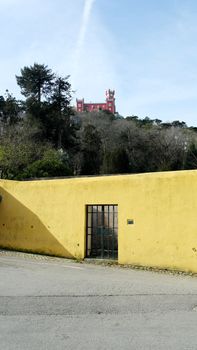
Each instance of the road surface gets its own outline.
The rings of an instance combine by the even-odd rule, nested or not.
[[[81,264],[63,259],[44,258],[30,255],[0,252],[0,349],[5,350],[43,350],[80,350],[84,349],[99,350],[141,349],[146,350],[183,350],[197,349],[197,277],[175,275],[115,267],[99,266],[85,263]]]

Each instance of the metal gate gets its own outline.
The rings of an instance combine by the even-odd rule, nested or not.
[[[87,205],[87,216],[86,228],[87,232],[86,245],[86,256],[91,258],[112,259],[118,259],[118,205],[104,205]]]

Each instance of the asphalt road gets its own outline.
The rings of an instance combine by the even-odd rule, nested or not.
[[[107,267],[75,263],[62,259],[48,259],[23,255],[0,253],[0,350],[30,350],[34,349],[61,350],[95,349],[102,350],[138,349],[149,350],[183,350],[197,349],[197,277],[183,276],[111,267]]]

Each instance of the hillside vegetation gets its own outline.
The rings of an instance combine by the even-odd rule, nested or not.
[[[151,119],[147,117],[141,119],[136,116],[129,116],[124,118],[119,115],[114,115],[106,111],[77,113],[71,105],[72,93],[69,77],[60,77],[53,73],[47,66],[36,63],[32,66],[23,68],[20,75],[15,77],[25,99],[19,102],[8,90],[0,99],[0,178],[21,180],[31,178],[82,175],[117,174],[190,169],[197,169],[197,128],[187,126],[184,122],[176,121],[169,123],[163,123],[158,119]]]

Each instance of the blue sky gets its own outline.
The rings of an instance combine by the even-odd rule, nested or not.
[[[122,116],[137,115],[141,117],[159,118],[164,121],[183,120],[189,125],[197,125],[197,47],[196,43],[197,33],[197,0],[192,0],[55,0],[0,0],[0,13],[1,17],[0,26],[1,39],[0,68],[0,95],[4,94],[6,88],[17,97],[21,96],[15,80],[15,75],[19,74],[22,67],[31,65],[35,62],[47,64],[53,71],[63,76],[71,75],[71,82],[76,92],[74,98],[84,97],[86,101],[102,102],[105,97],[105,89],[111,88],[116,90],[116,99],[117,109]],[[86,3],[86,14],[84,14],[84,7]]]

